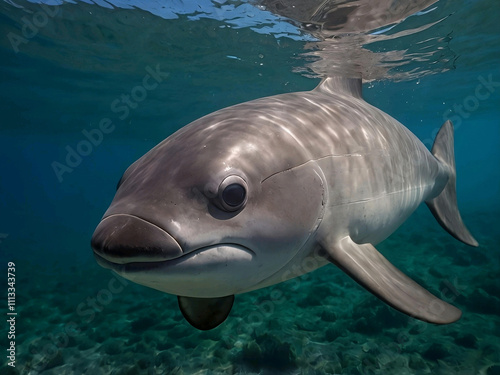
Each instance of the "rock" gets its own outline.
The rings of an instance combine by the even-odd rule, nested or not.
[[[325,321],[326,322],[335,322],[337,319],[337,315],[332,311],[331,311],[324,309],[321,315],[321,320]]]
[[[136,365],[125,369],[122,369],[117,372],[117,375],[139,375],[143,373],[140,368]]]
[[[467,249],[470,251],[470,255],[471,263],[472,264],[476,266],[481,266],[490,263],[490,261],[486,255],[485,255],[480,251],[473,249]]]
[[[429,360],[431,360],[435,361],[440,360],[448,356],[449,354],[445,347],[442,345],[437,343],[433,343],[423,354],[423,357]]]
[[[470,266],[471,262],[470,263],[470,258],[465,254],[461,252],[458,252],[453,259],[453,264],[458,266],[462,266],[465,267]]]
[[[157,322],[156,320],[150,317],[146,316],[147,317],[142,317],[138,319],[137,319],[131,323],[132,332],[139,333],[143,332],[149,329],[154,326]]]
[[[242,353],[242,359],[245,364],[248,365],[251,369],[258,370],[262,361],[263,361],[262,351],[259,346],[255,341],[247,343],[243,348]]]
[[[440,279],[444,277],[440,270],[439,270],[435,267],[431,267],[429,270],[429,272],[431,275],[436,277]]]
[[[152,357],[145,356],[141,356],[141,357],[137,359],[137,366],[142,370],[152,369],[154,368],[154,364],[151,358]],[[146,372],[148,371],[144,371],[142,372]]]
[[[307,308],[313,306],[319,306],[323,304],[324,300],[324,299],[320,294],[315,292],[315,293],[310,294],[306,297],[302,299],[297,302],[297,306],[301,307],[302,308]]]
[[[267,334],[256,336],[255,340],[247,344],[242,350],[241,359],[244,364],[254,370],[262,368],[267,368],[276,371],[285,371],[294,367],[296,363],[296,356],[289,343],[285,342],[282,342],[274,336]]]
[[[359,319],[354,323],[353,330],[359,333],[366,334],[377,334],[382,332],[382,328],[380,324],[374,318],[368,319],[363,317]]]
[[[374,320],[378,324],[383,326],[386,328],[400,328],[406,326],[408,322],[408,316],[401,313],[387,306],[381,306],[377,311],[375,315]]]
[[[490,367],[489,367],[486,373],[488,375],[500,375],[500,365],[494,365]]]
[[[490,280],[494,280],[496,281],[496,277],[492,275],[492,279],[486,278],[487,281],[482,285],[482,289],[487,292],[490,296],[500,296],[500,285],[496,282],[488,281]]]
[[[109,333],[107,330],[101,329],[96,329],[90,332],[92,333],[88,336],[94,340],[94,341],[98,343],[102,343],[109,337]]]
[[[171,341],[172,340],[166,339],[165,340],[159,343],[158,344],[157,349],[160,350],[167,350],[172,348],[176,345]]]
[[[470,334],[465,334],[465,335],[455,338],[455,343],[466,348],[476,348],[477,346],[477,339],[474,335]]]
[[[122,348],[121,341],[112,339],[109,339],[102,344],[101,350],[105,352],[106,354],[111,355],[117,355],[122,353]]]
[[[144,353],[148,351],[148,348],[144,342],[139,342],[134,345],[133,350],[136,353]]]
[[[55,355],[54,355],[49,359],[48,360],[44,369],[44,370],[48,370],[53,368],[56,367],[63,365],[64,363],[63,357],[60,350],[59,349]]]
[[[409,331],[407,332],[412,335],[416,335],[420,334],[425,331],[428,327],[428,323],[418,320],[409,318],[408,322],[411,327]]]
[[[192,329],[192,327],[187,325],[179,324],[168,331],[168,337],[173,341],[184,338],[186,336],[187,336],[193,332],[188,330]]]
[[[339,330],[333,327],[331,327],[327,329],[325,333],[325,340],[331,342],[337,339],[340,335],[341,334]]]
[[[427,368],[427,366],[425,362],[420,356],[416,354],[412,354],[410,357],[409,362],[409,368],[413,369],[414,370],[423,370]]]
[[[157,354],[155,358],[155,365],[158,367],[162,366],[169,369],[174,367],[175,365],[175,359],[173,355],[167,350],[166,350]]]
[[[4,375],[19,375],[19,371],[14,367],[8,366],[9,365],[5,365],[1,367],[0,368],[0,373]]]
[[[225,349],[221,347],[217,347],[213,352],[213,356],[225,362],[228,355],[228,351]]]
[[[496,363],[500,362],[500,354],[496,345],[494,345],[486,343],[482,348],[482,356],[483,358],[487,358],[490,362]]]
[[[474,291],[471,295],[464,299],[464,301],[469,310],[478,313],[483,314],[500,315],[500,299],[493,296],[488,295],[484,290],[480,289]]]
[[[83,338],[78,345],[78,349],[83,350],[81,351],[86,350],[92,348],[95,344],[94,342],[87,338]]]

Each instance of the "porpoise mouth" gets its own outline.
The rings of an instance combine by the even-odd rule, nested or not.
[[[112,263],[118,264],[122,264],[134,262],[159,262],[177,258],[184,254],[181,247],[173,237],[160,227],[154,224],[135,216],[127,214],[116,214],[104,218],[97,227],[92,237],[91,246],[95,254]]]
[[[95,230],[91,242],[91,246],[97,261],[100,266],[119,272],[133,272],[152,271],[176,266],[183,262],[197,257],[206,261],[209,252],[208,260],[219,263],[230,260],[248,261],[255,257],[255,253],[247,247],[232,243],[221,243],[203,247],[184,253],[176,240],[164,230],[156,225],[138,217],[127,214],[116,214],[104,218]]]
[[[95,252],[94,253],[97,262],[101,267],[113,270],[121,274],[128,274],[133,273],[161,271],[163,272],[169,269],[173,270],[177,266],[181,266],[183,263],[191,261],[197,257],[203,259],[211,258],[211,263],[223,263],[229,261],[250,261],[254,258],[255,254],[252,250],[242,246],[234,244],[224,243],[200,248],[188,253],[174,259],[162,261],[140,261],[124,263],[116,263],[105,258]],[[219,252],[225,252],[223,258],[215,256],[209,256],[210,252]],[[205,262],[204,266],[208,267],[210,265]]]

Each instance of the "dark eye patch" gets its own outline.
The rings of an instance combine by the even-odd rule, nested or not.
[[[248,197],[248,187],[245,179],[238,175],[230,175],[223,179],[218,188],[217,198],[213,201],[220,209],[229,212],[241,211],[246,204]]]
[[[234,183],[229,185],[223,190],[222,194],[222,198],[227,205],[231,207],[237,207],[244,203],[246,196],[246,191],[245,187],[237,183]]]

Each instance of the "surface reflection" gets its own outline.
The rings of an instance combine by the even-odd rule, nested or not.
[[[260,0],[257,5],[285,18],[314,37],[317,41],[307,43],[305,47],[307,51],[301,56],[309,62],[305,66],[295,70],[306,75],[316,77],[334,76],[361,77],[366,81],[388,78],[395,80],[405,80],[417,78],[424,75],[441,72],[452,68],[455,54],[447,45],[451,37],[438,27],[448,16],[439,7],[444,8],[446,1],[422,0],[399,2],[384,0],[371,1],[365,0],[344,1],[334,0],[328,1],[312,0],[308,1],[292,0]]]

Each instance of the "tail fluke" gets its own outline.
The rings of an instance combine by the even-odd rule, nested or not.
[[[458,209],[456,194],[456,173],[454,151],[454,141],[453,126],[450,121],[446,121],[441,128],[436,137],[431,151],[434,156],[449,169],[449,180],[441,193],[433,199],[426,202],[432,213],[441,226],[455,238],[470,246],[478,246],[478,242],[473,237],[468,230],[463,222]]]

